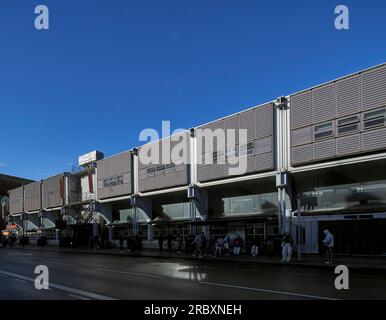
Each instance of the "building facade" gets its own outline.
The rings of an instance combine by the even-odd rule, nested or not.
[[[139,234],[144,240],[144,246],[156,246],[158,236],[169,234],[187,239],[199,230],[211,236],[240,235],[244,240],[246,250],[255,237],[260,237],[262,253],[270,254],[277,251],[277,238],[286,231],[291,232],[306,253],[320,254],[322,231],[327,228],[335,234],[337,254],[385,255],[386,248],[386,63],[378,66],[296,93],[266,103],[165,138],[95,162],[76,173],[65,173],[9,191],[9,221],[33,230],[52,234],[53,240],[58,238],[56,221],[66,220],[67,226],[62,236],[68,237],[80,245],[85,245],[90,237],[97,235],[108,240],[116,240],[123,234]],[[241,162],[245,170],[240,173],[232,173]],[[237,164],[231,162],[234,157],[238,160]],[[148,157],[158,160],[148,162]]]

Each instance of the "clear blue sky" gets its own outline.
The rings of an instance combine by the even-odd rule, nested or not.
[[[320,83],[386,61],[386,4],[385,0],[349,1],[340,2],[325,0],[313,1],[203,0],[113,0],[65,0],[0,0],[0,125],[1,131],[0,172],[35,179],[40,179],[69,169],[70,164],[76,164],[78,155],[97,149],[111,155],[137,146],[139,131],[148,127],[160,129],[161,120],[170,120],[173,128],[188,128]],[[50,11],[50,31],[38,31],[34,29],[34,7],[39,4],[46,4]],[[350,10],[350,31],[339,31],[334,28],[334,7],[339,4],[346,4]]]

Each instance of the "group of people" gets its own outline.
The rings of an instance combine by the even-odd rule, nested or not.
[[[137,253],[137,255],[140,255],[142,247],[142,241],[140,236],[132,236],[128,235],[120,234],[119,239],[120,248],[120,252],[123,252],[124,248],[124,244],[126,241],[126,247],[127,251],[133,254]]]
[[[287,233],[285,233],[282,239],[282,257],[281,262],[285,262],[289,263],[291,261],[292,255],[292,247],[294,242],[292,237],[288,231]],[[324,237],[323,241],[322,241],[325,247],[326,255],[327,259],[326,263],[331,264],[332,262],[333,255],[334,241],[334,237],[332,233],[328,230],[327,229],[323,231]]]

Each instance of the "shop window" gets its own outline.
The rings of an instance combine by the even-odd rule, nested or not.
[[[359,129],[359,118],[356,114],[355,116],[351,116],[343,119],[339,119],[337,123],[338,131],[338,135],[340,135],[357,132]]]
[[[334,136],[333,125],[332,121],[329,122],[317,125],[314,128],[314,134],[315,140],[320,140]]]
[[[384,127],[386,122],[386,109],[382,108],[374,111],[371,111],[364,113],[363,122],[363,127],[366,131],[366,129],[371,129],[379,127]]]

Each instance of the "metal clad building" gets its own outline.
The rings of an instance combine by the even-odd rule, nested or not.
[[[24,209],[24,187],[22,186],[15,189],[10,190],[9,193],[9,199],[10,213],[11,215],[23,213]]]
[[[115,197],[132,194],[133,193],[132,178],[132,170],[133,166],[132,161],[132,152],[128,151],[112,157],[101,160],[97,162],[97,191],[99,199],[103,199]]]
[[[64,174],[60,174],[43,180],[43,203],[45,209],[51,208],[60,207],[64,205]]]
[[[38,181],[33,183],[25,185],[24,189],[25,205],[25,211],[28,212],[37,211],[41,209],[41,183],[42,182]]]
[[[379,150],[386,149],[386,66],[380,66],[315,88],[291,95],[291,164],[295,166],[372,152]]]
[[[211,129],[214,133],[217,128],[226,131],[233,128],[235,131],[236,150],[231,150],[226,148],[226,144],[222,149],[217,145],[218,140],[214,139],[213,144],[208,144],[205,139],[197,141],[198,146],[197,157],[202,160],[198,165],[198,181],[203,182],[230,177],[228,169],[233,166],[225,160],[236,152],[245,152],[247,157],[246,174],[248,174],[274,170],[275,166],[275,140],[274,136],[275,124],[275,109],[273,103],[269,103],[262,106],[256,107],[220,120],[198,127],[200,130]],[[239,129],[247,129],[247,140],[243,141],[239,139]],[[206,157],[213,159],[213,164],[208,164],[205,160]],[[241,141],[241,146],[238,142]]]

